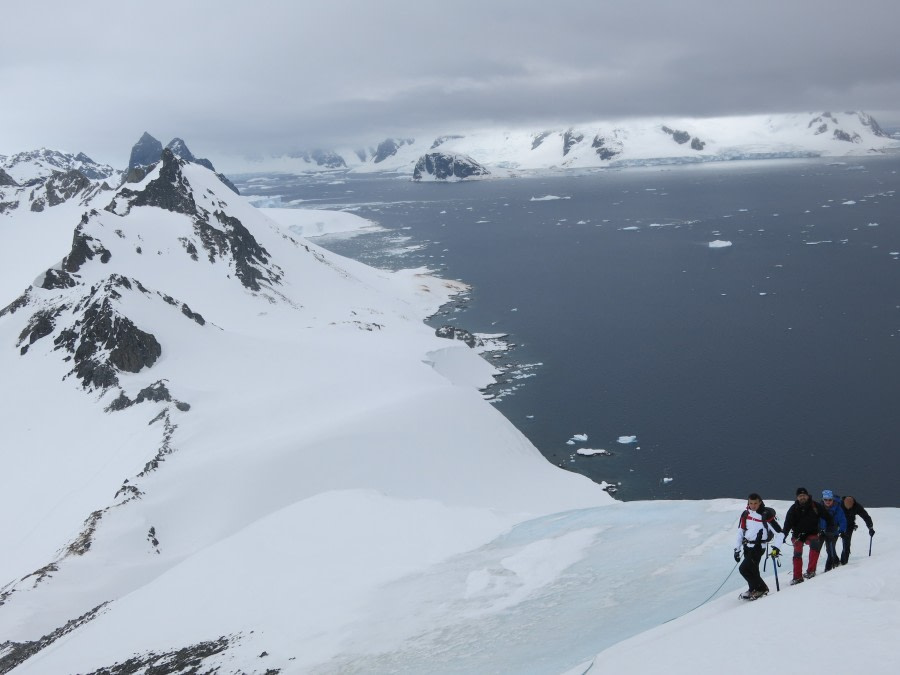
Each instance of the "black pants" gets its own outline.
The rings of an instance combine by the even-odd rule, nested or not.
[[[849,529],[840,536],[842,543],[842,550],[840,556],[840,561],[842,565],[846,565],[849,559],[851,548],[851,540],[853,532],[853,528],[847,528]]]
[[[837,554],[836,547],[837,537],[833,536],[829,537],[827,535],[825,545],[827,556],[825,568],[826,572],[841,564],[841,561]],[[849,548],[847,552],[849,557]]]
[[[748,584],[750,591],[762,591],[767,592],[769,589],[761,577],[759,569],[759,564],[764,554],[764,546],[745,546],[743,548],[744,558],[739,567],[739,571]]]

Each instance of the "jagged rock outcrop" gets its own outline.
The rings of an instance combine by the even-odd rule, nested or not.
[[[79,170],[73,169],[64,173],[56,172],[44,183],[41,189],[33,191],[31,197],[32,201],[31,210],[37,212],[43,211],[46,206],[56,206],[78,195],[86,195],[92,192],[95,184]],[[105,188],[109,190],[109,186],[104,183]]]
[[[401,146],[414,143],[414,139],[400,139],[388,138],[381,142],[376,149],[373,159],[373,163],[379,163],[396,154]]]
[[[4,169],[0,168],[0,186],[9,186],[18,187],[18,184]]]
[[[163,150],[163,146],[161,142],[145,131],[137,142],[132,148],[129,161],[128,168],[130,170],[136,167],[152,165],[159,161]]]
[[[583,134],[577,132],[572,129],[568,129],[563,136],[563,156],[567,155],[569,152],[576,144],[581,142],[584,138]]]
[[[440,146],[448,141],[458,139],[465,138],[461,135],[444,135],[436,138],[433,142],[430,148],[433,150]]]
[[[675,142],[681,145],[690,142],[691,143],[690,147],[695,150],[703,150],[705,146],[705,142],[701,141],[698,137],[692,137],[690,133],[686,131],[672,129],[664,125],[660,129],[665,133],[670,135]]]
[[[598,134],[592,141],[592,146],[602,161],[610,160],[621,154],[624,149],[623,143],[619,140],[615,138],[609,138]]]
[[[531,149],[534,150],[538,148],[543,143],[546,138],[552,134],[551,130],[538,133],[534,137],[532,143]]]
[[[413,179],[419,181],[428,178],[435,180],[460,180],[476,176],[489,175],[489,171],[483,166],[468,156],[451,153],[439,152],[430,152],[420,158],[416,164],[413,173]]]

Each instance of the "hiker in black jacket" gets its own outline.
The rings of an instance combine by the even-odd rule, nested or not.
[[[792,541],[794,549],[793,560],[793,578],[790,585],[795,585],[815,576],[817,564],[824,538],[820,533],[820,519],[824,519],[829,529],[834,527],[834,519],[823,504],[813,501],[805,488],[801,487],[797,489],[795,502],[787,511],[783,528],[785,542],[789,533],[793,532]],[[809,560],[806,574],[802,574],[802,560],[804,543],[809,546]]]
[[[840,561],[842,565],[846,565],[849,559],[851,542],[853,532],[857,527],[855,520],[858,515],[866,524],[868,528],[870,536],[874,536],[873,521],[863,506],[851,496],[845,496],[841,502],[841,506],[847,521],[847,527],[845,531],[841,536],[842,546],[842,551],[840,557]]]

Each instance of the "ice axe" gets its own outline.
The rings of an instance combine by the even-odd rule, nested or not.
[[[769,555],[773,560],[773,569],[775,574],[776,588],[776,592],[780,591],[780,587],[777,570],[781,563],[779,559],[781,554],[780,549],[772,545],[772,549]]]

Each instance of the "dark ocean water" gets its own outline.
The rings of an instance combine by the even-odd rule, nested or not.
[[[499,360],[513,371],[534,375],[497,385],[498,407],[554,464],[618,485],[617,498],[630,499],[741,497],[754,490],[771,499],[792,499],[796,486],[856,495],[866,506],[900,506],[900,199],[900,156],[836,161],[798,160],[622,170],[448,184],[416,184],[402,178],[270,177],[265,181],[236,180],[244,194],[277,195],[302,207],[347,209],[379,223],[385,230],[352,238],[319,238],[318,244],[376,266],[394,268],[427,265],[443,276],[464,280],[474,288],[461,309],[433,319],[479,332],[506,333],[515,347]],[[577,448],[607,449],[610,456],[576,456]],[[587,434],[588,441],[566,444],[573,434]],[[716,239],[733,242],[729,247],[709,248]],[[616,440],[633,434],[638,440],[626,445]]]

